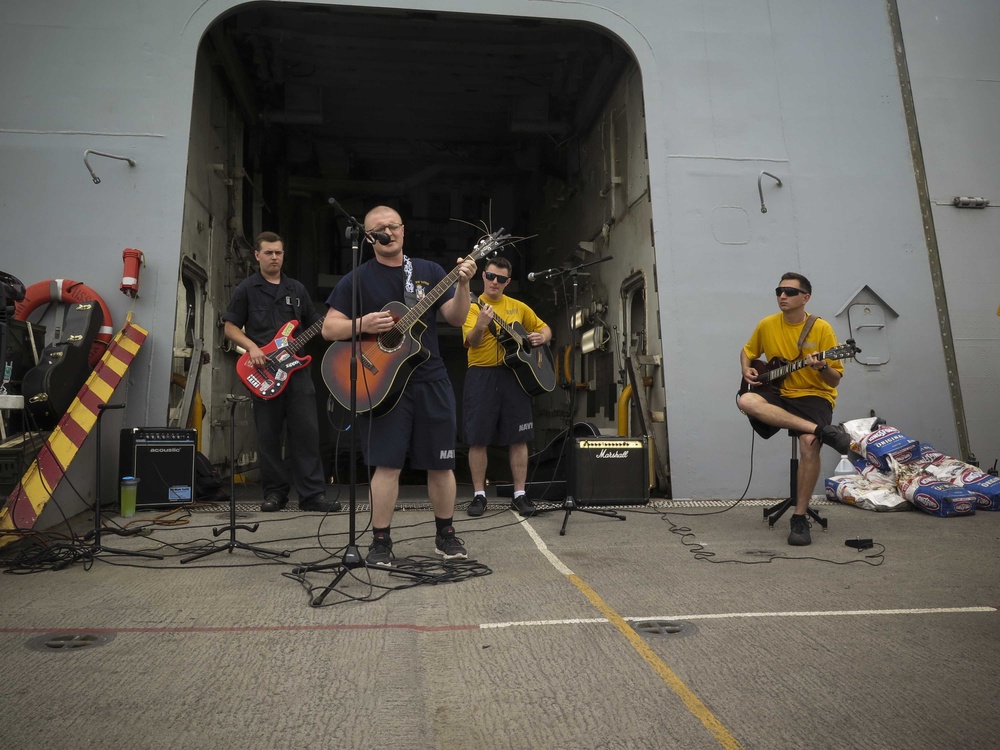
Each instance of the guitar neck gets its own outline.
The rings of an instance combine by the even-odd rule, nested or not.
[[[459,277],[459,264],[448,274],[429,292],[405,314],[399,318],[394,327],[398,331],[407,332],[447,290],[456,283]]]
[[[513,328],[510,324],[495,316],[493,322],[505,333],[513,339],[520,345],[522,344],[521,337]],[[475,294],[471,294],[471,301],[481,309],[485,306]]]
[[[808,365],[808,359],[801,359],[768,371],[762,382],[768,382],[783,377]],[[825,359],[829,358],[830,350],[823,350],[825,351],[816,352],[816,356],[820,359]]]
[[[318,333],[322,330],[324,319],[322,317],[306,329],[292,342],[286,348],[293,353],[297,352],[300,349],[314,337]]]

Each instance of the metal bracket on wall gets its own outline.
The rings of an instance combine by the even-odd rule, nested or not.
[[[190,364],[186,377],[186,383],[175,427],[186,427],[190,418],[191,410],[195,395],[198,389],[199,376],[202,363],[203,347],[203,342],[200,338],[195,340],[191,349]]]
[[[651,428],[652,416],[646,396],[646,390],[642,383],[638,383],[635,372],[640,363],[639,356],[632,352],[626,360],[626,368],[628,380],[638,404],[638,413],[641,433],[648,438],[650,451],[653,461],[658,487],[665,490],[669,489],[669,473],[657,447],[655,437]]]

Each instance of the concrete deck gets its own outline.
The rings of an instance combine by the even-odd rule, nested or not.
[[[102,535],[105,546],[165,554],[163,561],[106,553],[55,571],[0,576],[0,638],[5,750],[76,748],[182,750],[217,748],[543,749],[730,748],[997,748],[1000,659],[1000,512],[940,520],[916,511],[879,514],[818,501],[830,530],[814,526],[812,547],[787,546],[787,516],[771,531],[762,516],[763,502],[713,503],[654,501],[655,506],[622,508],[626,522],[575,512],[561,537],[562,510],[523,521],[494,498],[484,518],[456,517],[458,532],[479,564],[454,566],[466,580],[392,590],[410,582],[377,569],[353,568],[317,608],[310,597],[333,582],[334,571],[309,572],[302,583],[289,574],[299,564],[342,561],[349,514],[254,513],[253,490],[240,490],[240,523],[261,522],[258,532],[237,531],[238,541],[291,552],[288,558],[266,559],[236,548],[181,565],[200,545],[228,543],[226,506],[202,507],[179,526],[152,524],[152,511],[135,517],[150,527],[150,537]],[[392,527],[397,556],[433,557],[433,515],[423,504],[423,487],[406,487]],[[872,537],[877,547],[861,553],[843,544],[854,537]],[[358,512],[359,530],[368,523],[368,512]],[[370,534],[357,537],[363,555]]]

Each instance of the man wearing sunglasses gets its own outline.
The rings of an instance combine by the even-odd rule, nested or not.
[[[469,465],[475,495],[467,508],[468,516],[481,516],[486,508],[485,484],[487,465],[487,445],[508,446],[514,494],[511,508],[523,516],[531,516],[536,509],[525,493],[528,462],[528,444],[534,437],[531,398],[522,388],[513,371],[504,364],[505,351],[498,337],[494,319],[498,317],[507,324],[519,323],[527,333],[527,344],[533,347],[549,345],[553,331],[527,305],[504,294],[511,277],[511,262],[505,258],[496,257],[489,260],[483,273],[484,292],[480,299],[481,305],[472,305],[463,326],[464,343],[468,350],[468,367],[464,387],[463,409],[464,437],[469,446]]]
[[[819,476],[821,443],[832,446],[844,455],[850,451],[850,438],[842,429],[832,426],[832,415],[843,370],[842,362],[819,359],[817,353],[837,347],[836,336],[830,324],[807,313],[805,307],[811,296],[811,284],[804,275],[787,271],[775,291],[780,312],[762,319],[740,353],[742,376],[750,388],[738,396],[737,402],[741,411],[749,417],[756,432],[767,439],[783,428],[798,433],[800,456],[797,479],[797,503],[791,522],[790,545],[803,546],[811,543],[807,514],[809,501]],[[779,357],[790,362],[805,359],[807,364],[786,376],[777,388],[759,388],[761,373],[753,365],[753,361],[763,355],[768,359]]]

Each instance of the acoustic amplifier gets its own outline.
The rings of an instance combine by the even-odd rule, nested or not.
[[[164,507],[190,503],[194,500],[194,488],[196,441],[196,430],[166,427],[160,428],[142,427],[122,429],[120,434],[119,467],[118,477],[133,476],[140,480],[137,486],[136,509]]]
[[[649,500],[649,480],[648,443],[646,437],[600,437],[575,438],[571,457],[569,491],[578,506],[605,505],[646,505]]]

